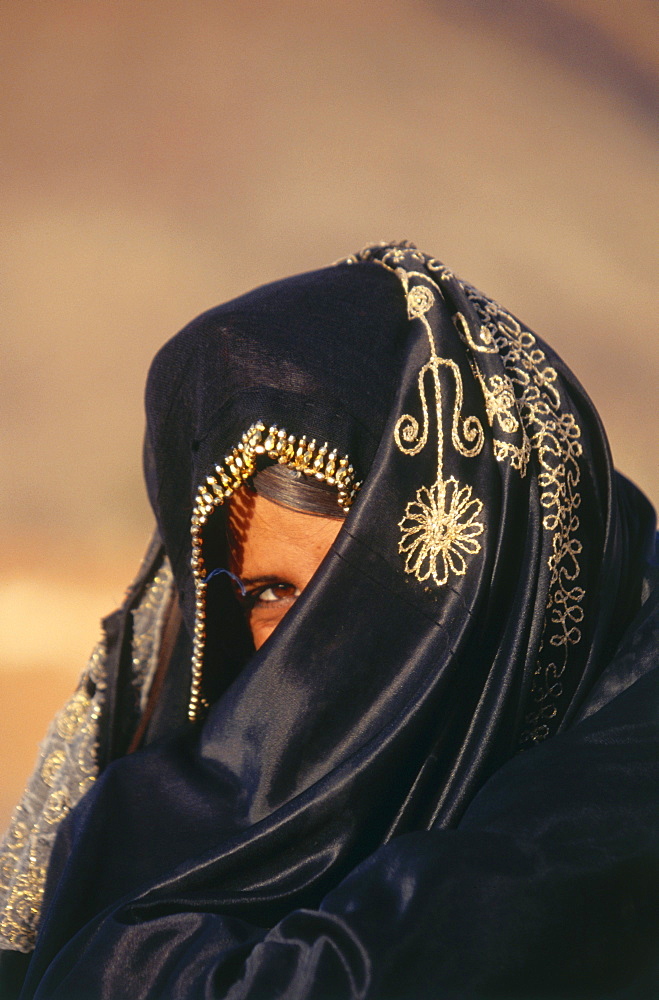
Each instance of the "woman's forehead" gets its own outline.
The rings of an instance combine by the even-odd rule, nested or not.
[[[229,503],[229,533],[232,563],[238,575],[253,579],[271,576],[284,576],[302,587],[307,584],[341,528],[342,519],[311,515],[280,505],[244,487],[234,493]]]

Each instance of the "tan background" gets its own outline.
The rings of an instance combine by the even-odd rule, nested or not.
[[[616,462],[655,499],[659,498],[654,426],[659,346],[655,325],[657,173],[657,7],[653,0],[436,0],[334,0],[330,3],[198,0],[59,0],[55,3],[4,0],[0,12],[4,210],[2,252],[0,665],[0,828],[22,787],[47,720],[73,684],[98,633],[98,619],[119,601],[151,528],[141,482],[142,388],[149,360],[162,341],[201,310],[261,282],[327,263],[375,239],[409,237],[516,312],[557,347],[585,383],[608,425]]]

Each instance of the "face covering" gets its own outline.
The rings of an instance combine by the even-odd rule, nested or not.
[[[302,922],[295,933],[314,949],[313,913],[326,909],[345,915],[377,904],[402,916],[427,878],[438,885],[428,849],[469,824],[477,795],[507,763],[528,759],[554,745],[586,713],[639,602],[653,518],[646,500],[614,470],[598,415],[577,380],[553,351],[520,321],[411,244],[372,246],[334,266],[265,286],[200,316],[159,351],[148,378],[145,466],[148,491],[173,574],[192,651],[186,678],[190,726],[177,737],[115,764],[61,837],[76,858],[56,896],[63,917],[42,951],[53,956],[74,928],[95,928],[115,945],[125,924],[146,949],[152,922],[164,919],[179,929],[212,912],[216,955],[242,955],[287,921]],[[334,485],[347,516],[338,537],[311,582],[262,648],[254,654],[243,641],[245,626],[227,574],[226,501],[265,464],[274,461]],[[488,861],[476,850],[475,868],[457,861],[465,910],[476,927],[487,907],[476,888],[480,865],[487,884]],[[91,895],[75,902],[66,886],[93,862],[100,866]],[[385,883],[354,876],[372,858],[387,857]],[[422,952],[434,931],[422,904],[412,937]],[[371,976],[381,958],[376,942],[365,947]],[[326,902],[343,884],[354,884],[340,905]],[[530,818],[520,817],[517,835],[534,826]],[[409,838],[429,836],[409,852]],[[122,863],[103,864],[106,853]]]

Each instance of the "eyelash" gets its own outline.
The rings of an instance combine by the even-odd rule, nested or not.
[[[291,598],[295,599],[300,595],[300,591],[292,584],[285,581],[281,581],[274,583],[268,583],[247,591],[245,595],[241,598],[241,603],[249,612],[259,606],[275,605],[279,601]],[[269,591],[272,591],[275,597],[263,599],[263,595]],[[286,591],[285,593],[281,593],[277,596],[277,589]]]

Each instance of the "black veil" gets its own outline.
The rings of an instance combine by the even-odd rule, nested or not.
[[[266,286],[197,318],[157,354],[147,385],[146,481],[192,646],[190,727],[112,765],[62,828],[53,864],[44,926],[24,995],[76,998],[93,981],[98,997],[363,997],[605,995],[594,990],[646,967],[656,933],[649,912],[657,816],[647,779],[656,769],[656,712],[649,692],[656,621],[646,605],[631,676],[628,652],[613,657],[638,609],[653,537],[653,512],[638,490],[614,472],[600,419],[577,380],[545,343],[511,315],[409,244],[375,246],[331,268]],[[227,558],[221,543],[225,501],[261,462],[280,461],[337,483],[350,514],[329,554],[297,603],[258,654],[245,658],[244,624],[225,578],[206,579]],[[564,964],[547,967],[558,950]]]

